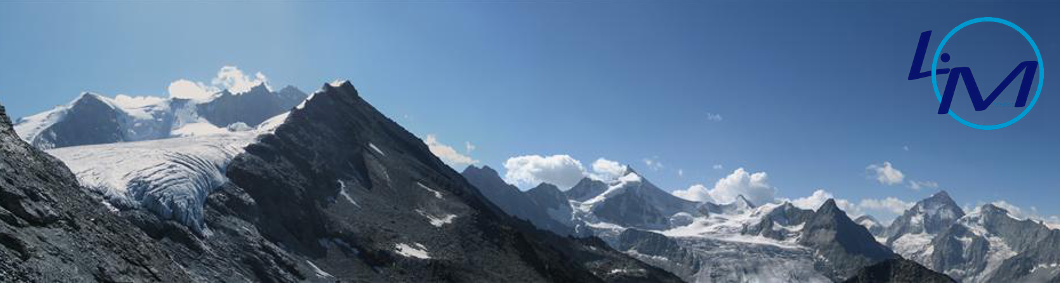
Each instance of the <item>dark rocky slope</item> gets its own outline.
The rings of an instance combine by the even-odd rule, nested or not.
[[[954,283],[955,281],[948,276],[931,270],[913,261],[899,258],[894,258],[860,269],[855,275],[843,282],[848,283]]]
[[[285,123],[247,148],[228,168],[227,176],[232,180],[208,198],[206,221],[212,232],[209,247],[222,246],[224,251],[239,251],[239,245],[218,245],[261,235],[261,247],[279,247],[261,250],[264,254],[279,255],[264,261],[243,261],[251,266],[250,280],[301,281],[487,282],[504,281],[528,282],[545,281],[578,282],[613,281],[678,281],[673,275],[634,260],[610,249],[599,240],[567,238],[533,228],[529,223],[510,217],[491,204],[462,177],[431,154],[423,142],[377,111],[360,97],[352,85],[346,82],[339,86],[326,85],[300,109],[292,110]],[[207,254],[214,249],[188,249],[189,254]],[[189,265],[204,262],[188,261]]]
[[[148,281],[179,282],[192,280],[190,276],[166,253],[165,249],[127,221],[108,211],[99,199],[94,199],[79,186],[75,177],[61,162],[24,142],[13,131],[10,120],[0,106],[0,282],[137,282]]]
[[[550,231],[560,235],[574,235],[574,230],[570,218],[572,212],[566,196],[557,187],[544,183],[528,192],[522,192],[516,187],[504,182],[495,170],[487,166],[480,168],[473,166],[468,166],[461,174],[464,178],[481,192],[491,203],[496,205],[504,212],[512,216],[528,221],[538,228]],[[556,218],[566,218],[564,222]]]

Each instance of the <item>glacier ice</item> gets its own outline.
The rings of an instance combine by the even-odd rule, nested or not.
[[[208,193],[226,182],[225,168],[231,160],[256,138],[257,130],[168,139],[70,147],[47,150],[47,152],[63,161],[77,176],[82,185],[101,192],[108,202],[121,209],[131,209],[142,208],[154,213],[163,219],[174,220],[184,224],[198,233],[203,233],[206,228],[203,222],[203,206]]]

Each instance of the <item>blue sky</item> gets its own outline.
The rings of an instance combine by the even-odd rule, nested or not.
[[[1002,200],[1043,215],[1060,215],[1060,195],[1058,126],[1055,72],[1047,74],[1040,99],[1029,114],[1011,127],[993,131],[974,130],[936,112],[938,106],[929,79],[905,80],[920,32],[934,30],[929,48],[932,53],[945,33],[965,20],[988,15],[1011,20],[1032,35],[1048,65],[1052,55],[1060,55],[1060,5],[1049,3],[773,3],[593,1],[589,2],[414,2],[410,3],[260,2],[191,3],[106,1],[95,3],[65,2],[50,3],[4,2],[0,7],[0,101],[16,119],[68,102],[84,90],[109,95],[166,95],[168,85],[177,78],[208,82],[222,66],[233,65],[248,73],[263,72],[273,86],[292,84],[309,92],[334,79],[350,79],[373,105],[421,137],[428,135],[479,162],[502,170],[508,158],[526,155],[570,155],[591,172],[593,160],[604,158],[629,164],[664,189],[671,191],[702,183],[707,190],[742,166],[748,174],[744,181],[769,185],[778,198],[804,198],[819,189],[852,202],[890,197],[911,202],[934,193],[936,188],[911,189],[912,181],[937,183],[963,205]],[[955,65],[972,67],[981,90],[990,90],[1021,61],[1035,59],[1032,49],[1016,32],[996,24],[977,24],[959,32],[945,47]],[[1018,114],[1021,108],[997,107],[974,113],[962,87],[954,98],[953,111],[985,123]],[[887,166],[902,172],[901,181],[880,181],[870,165]],[[1013,102],[1018,81],[997,100]],[[887,219],[886,209],[869,209],[865,211]],[[754,172],[767,172],[767,179],[751,179]]]

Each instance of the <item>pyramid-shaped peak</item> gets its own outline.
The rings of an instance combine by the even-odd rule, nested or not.
[[[841,211],[838,206],[834,198],[830,198],[827,200],[819,207],[817,212],[821,213],[822,212],[826,212]]]
[[[944,200],[948,200],[948,202],[953,202],[953,200],[950,196],[947,191],[943,190],[941,190],[941,191],[934,194],[929,198],[931,199]]]

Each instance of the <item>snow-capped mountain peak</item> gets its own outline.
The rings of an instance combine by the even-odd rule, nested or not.
[[[138,96],[134,97],[119,95],[112,98],[85,91],[69,103],[41,113],[21,118],[16,122],[15,130],[23,140],[35,146],[46,149],[84,145],[139,141],[221,133],[227,130],[247,130],[238,127],[252,127],[288,110],[307,96],[290,85],[279,92],[274,92],[263,83],[237,94],[224,90],[204,99],[189,99],[170,97]],[[238,123],[244,124],[230,127]]]

